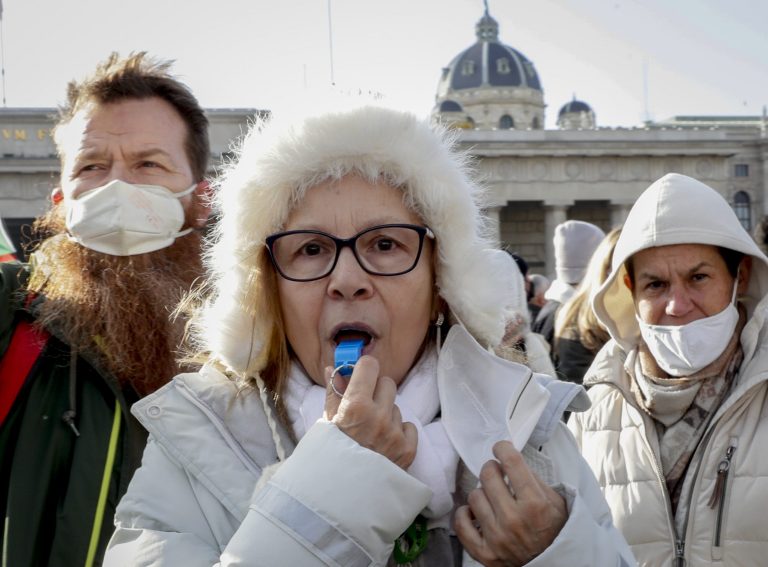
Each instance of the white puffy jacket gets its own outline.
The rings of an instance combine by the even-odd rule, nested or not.
[[[572,415],[568,423],[612,510],[614,521],[626,538],[642,566],[768,566],[768,528],[764,519],[768,495],[768,311],[768,261],[741,226],[727,203],[712,190],[687,177],[670,174],[651,186],[639,199],[628,218],[613,257],[613,273],[595,296],[593,306],[613,338],[598,354],[584,379],[593,405],[587,412]],[[745,357],[732,390],[714,416],[688,468],[678,509],[682,528],[677,534],[659,458],[658,436],[652,419],[637,407],[624,364],[628,353],[637,346],[639,333],[629,292],[623,285],[624,263],[629,256],[644,248],[690,242],[724,246],[753,256],[752,272],[747,293],[741,300],[748,311],[748,319],[740,338]],[[716,503],[709,505],[719,477],[724,484]]]
[[[105,565],[162,566],[260,565],[265,566],[355,566],[387,564],[395,540],[431,499],[430,489],[384,457],[362,447],[330,423],[322,420],[313,425],[270,479],[256,487],[263,470],[277,461],[275,447],[257,391],[239,391],[231,380],[209,367],[198,373],[184,374],[134,406],[133,412],[151,434],[144,459],[117,511],[115,532],[105,558]],[[524,455],[542,478],[557,486],[565,496],[570,517],[551,547],[529,564],[533,566],[626,566],[635,564],[628,546],[611,522],[610,513],[595,480],[559,417],[576,395],[572,385],[538,377],[550,393],[549,403],[530,437]],[[294,447],[284,431],[280,432],[283,447]]]

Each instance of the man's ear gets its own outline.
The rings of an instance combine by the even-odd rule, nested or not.
[[[193,192],[194,197],[192,201],[192,210],[189,216],[191,220],[191,225],[195,228],[203,228],[206,224],[211,212],[212,204],[213,190],[208,180],[204,179],[197,183],[195,190]]]
[[[623,280],[624,284],[631,293],[633,289],[631,279],[627,273],[626,272],[623,276]]]
[[[64,198],[63,192],[60,186],[55,186],[51,192],[50,199],[53,205],[56,205],[61,202]]]

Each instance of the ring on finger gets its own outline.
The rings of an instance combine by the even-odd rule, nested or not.
[[[341,364],[334,369],[330,377],[330,384],[333,391],[339,398],[343,397],[343,393],[338,390],[335,385],[335,377],[337,373],[343,376],[343,374],[341,374],[341,370],[347,368],[354,368],[354,365],[350,364]]]

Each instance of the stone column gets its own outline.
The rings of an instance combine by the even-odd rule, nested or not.
[[[554,279],[555,269],[555,262],[553,238],[555,227],[567,220],[567,207],[573,203],[557,203],[555,204],[545,203],[545,242],[546,264],[546,274],[550,279]]]
[[[763,170],[762,179],[762,215],[768,215],[768,138],[764,137],[761,141],[762,151],[762,172]],[[756,219],[756,223],[760,221],[760,219]]]
[[[491,228],[491,232],[494,236],[495,246],[500,247],[502,241],[501,234],[501,222],[500,215],[501,211],[504,207],[504,205],[496,205],[494,206],[490,206],[484,209],[484,215],[488,218]]]

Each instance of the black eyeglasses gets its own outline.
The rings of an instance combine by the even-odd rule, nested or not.
[[[386,224],[369,228],[348,239],[341,239],[322,231],[310,230],[294,230],[274,234],[266,238],[266,245],[273,264],[283,278],[293,281],[305,282],[320,279],[329,275],[335,267],[342,249],[346,246],[350,248],[360,266],[370,275],[391,276],[402,275],[414,269],[418,262],[422,251],[425,236],[434,240],[434,234],[429,228],[410,224]]]

